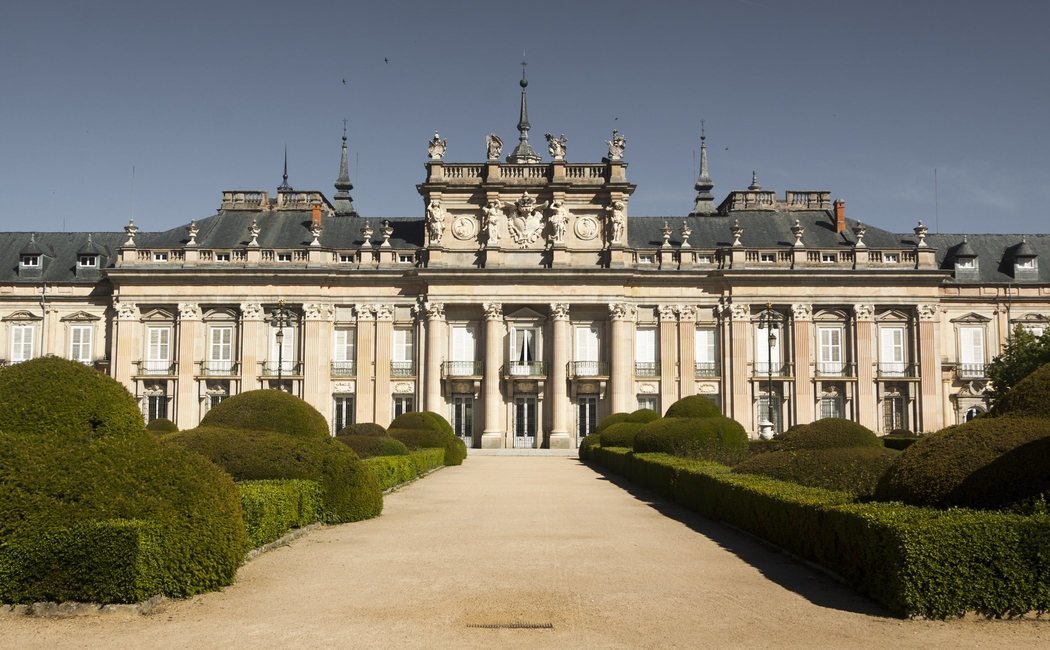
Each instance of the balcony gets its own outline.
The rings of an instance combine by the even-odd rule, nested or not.
[[[982,363],[959,363],[956,368],[956,373],[959,380],[968,380],[983,379],[987,378],[986,364]]]
[[[260,377],[265,378],[275,378],[279,376],[287,378],[297,377],[301,377],[303,373],[303,366],[301,362],[283,361],[284,362],[272,361],[261,361],[260,364]]]
[[[446,361],[441,364],[442,377],[461,377],[465,378],[474,377],[481,377],[483,373],[483,363],[479,361]]]
[[[390,372],[392,377],[415,377],[416,371],[414,361],[391,361],[391,370]]]
[[[356,361],[332,361],[331,363],[330,376],[339,378],[342,377],[352,377],[356,376]]]
[[[709,362],[696,362],[694,368],[695,378],[716,378],[720,377],[720,372],[719,363],[716,361],[711,361]]]
[[[815,377],[820,378],[849,378],[856,377],[856,365],[852,363],[817,361],[814,370]]]
[[[752,376],[757,379],[772,377],[777,378],[793,377],[793,364],[788,362],[773,361],[775,362],[755,362],[753,365]]]
[[[203,361],[199,363],[199,369],[198,376],[207,377],[234,377],[239,376],[240,372],[239,363],[228,361]]]
[[[918,365],[913,363],[899,362],[879,362],[877,365],[877,374],[880,379],[902,378],[907,379],[914,379],[918,377]]]
[[[660,373],[660,366],[659,362],[635,362],[635,377],[657,377]]]
[[[135,362],[136,368],[136,376],[145,377],[172,377],[177,375],[177,363],[166,360],[149,360],[145,361],[139,361]]]
[[[514,361],[509,363],[504,367],[506,376],[511,377],[546,377],[546,363],[541,361],[531,362],[526,362]]]
[[[597,378],[602,377],[607,378],[609,374],[608,364],[600,361],[572,361],[567,364],[567,373],[569,378]]]

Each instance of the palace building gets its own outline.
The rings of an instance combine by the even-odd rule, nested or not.
[[[631,216],[624,137],[614,131],[604,160],[587,163],[567,162],[565,139],[547,135],[548,163],[530,145],[523,78],[518,143],[506,157],[499,137],[489,136],[481,163],[446,162],[445,143],[436,133],[429,143],[425,178],[417,186],[426,214],[382,221],[355,212],[344,136],[335,194],[293,189],[286,180],[275,191],[225,190],[216,213],[163,232],[140,232],[131,222],[120,232],[0,233],[0,353],[8,364],[47,354],[76,359],[112,375],[139,399],[145,419],[168,418],[189,429],[225,397],[260,388],[280,388],[301,396],[329,418],[333,432],[354,421],[387,424],[401,412],[427,409],[442,413],[472,447],[576,447],[604,415],[643,408],[664,409],[682,396],[704,394],[754,434],[826,417],[847,417],[877,431],[931,431],[968,419],[985,408],[986,366],[1017,325],[1042,333],[1050,315],[1050,235],[930,235],[922,224],[901,235],[857,222],[828,191],[767,191],[756,181],[716,202],[703,137],[695,204],[672,216]]]

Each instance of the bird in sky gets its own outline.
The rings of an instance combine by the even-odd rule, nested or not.
[[[342,84],[345,85],[346,85],[347,81],[344,77],[342,80]]]
[[[389,59],[386,57],[384,57],[384,61],[385,63],[389,63]]]

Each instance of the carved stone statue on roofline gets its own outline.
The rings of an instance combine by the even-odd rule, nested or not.
[[[608,159],[611,161],[617,161],[622,160],[626,145],[626,138],[616,130],[613,130],[612,139],[607,141],[608,149]]]
[[[490,134],[486,136],[486,148],[488,161],[498,161],[501,156],[503,145],[502,140],[495,134]]]
[[[446,213],[437,199],[433,199],[428,206],[426,212],[426,220],[427,230],[429,237],[429,245],[434,246],[440,245],[442,240],[445,228],[445,217]]]
[[[554,137],[551,133],[546,133],[545,136],[548,143],[548,151],[554,161],[561,161],[565,160],[567,145],[567,140],[564,134],[562,134],[558,137]]]
[[[428,143],[428,157],[432,160],[442,160],[447,148],[447,140],[441,138],[438,132],[436,130],[433,137]]]

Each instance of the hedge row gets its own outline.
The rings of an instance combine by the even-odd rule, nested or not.
[[[396,456],[380,456],[364,459],[364,464],[371,469],[379,483],[380,489],[385,490],[395,486],[415,479],[432,470],[444,465],[445,450],[437,448],[415,450],[408,455]]]
[[[243,481],[237,484],[240,492],[246,532],[250,548],[257,548],[279,539],[292,528],[300,528],[320,520],[324,505],[324,496],[322,486],[316,481],[297,479],[282,480],[267,480]]]
[[[625,449],[601,448],[592,450],[592,458],[599,464],[706,517],[727,522],[835,571],[849,584],[900,614],[940,618],[958,616],[970,611],[992,616],[1017,615],[1029,612],[1050,610],[1050,517],[1043,515],[1028,516],[958,509],[936,510],[889,503],[856,504],[848,494],[800,486],[763,477],[731,473],[727,467],[657,454],[636,454]]]

